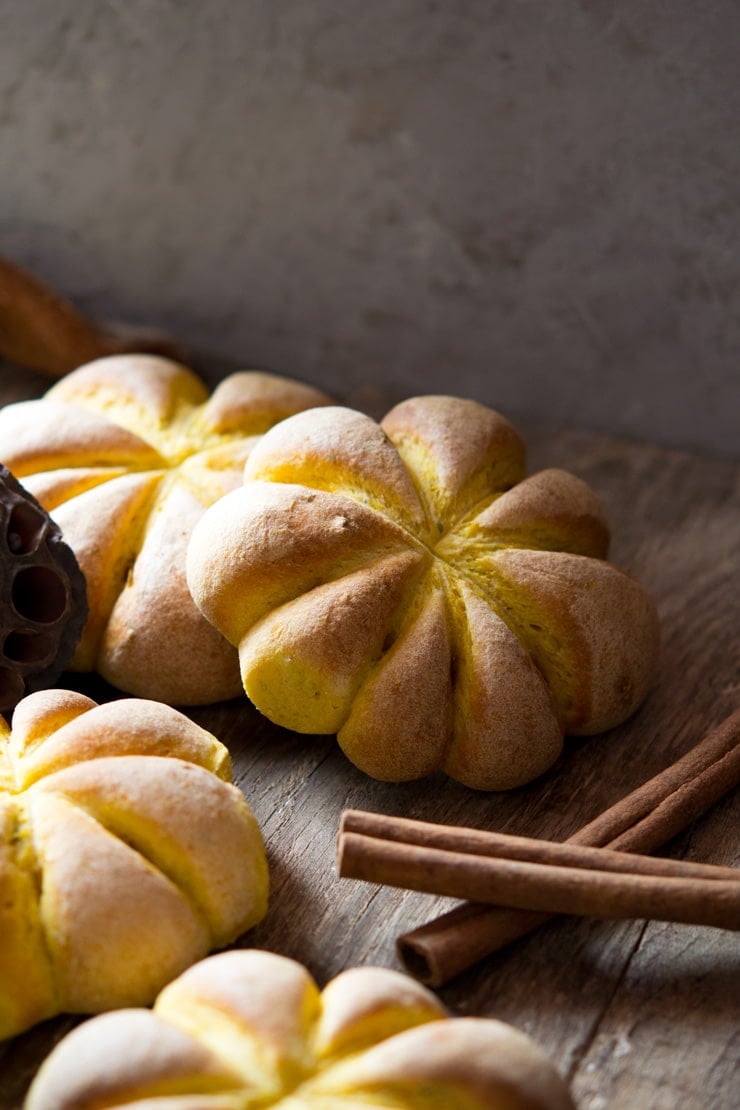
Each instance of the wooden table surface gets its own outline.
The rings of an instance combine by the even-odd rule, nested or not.
[[[331,737],[305,738],[270,725],[245,699],[187,711],[231,748],[237,781],[255,811],[267,842],[272,878],[271,904],[266,920],[239,943],[267,948],[303,961],[321,985],[349,965],[397,966],[394,938],[451,906],[453,902],[337,878],[334,863],[335,838],[341,809],[352,807],[560,840],[679,756],[739,705],[740,469],[733,464],[577,431],[521,427],[529,446],[530,472],[550,464],[573,470],[592,485],[606,506],[613,527],[612,561],[634,574],[653,595],[661,615],[663,643],[658,681],[646,704],[630,722],[599,737],[568,741],[559,763],[538,782],[506,794],[473,792],[440,776],[405,785],[375,783],[349,764]],[[675,1110],[696,1107],[718,1110],[740,1106],[740,945],[735,934],[713,929],[653,922],[558,918],[465,973],[438,993],[453,1014],[496,1016],[526,1031],[542,1045],[570,1082],[580,1110]],[[737,866],[740,853],[740,795],[735,791],[665,850],[673,857]],[[54,1043],[76,1022],[60,1017],[0,1046],[0,1108],[19,1107],[31,1077]],[[50,384],[47,378],[1,366],[0,404],[40,395]],[[94,676],[63,680],[101,700],[118,695]],[[370,389],[347,401],[381,415],[384,401]]]

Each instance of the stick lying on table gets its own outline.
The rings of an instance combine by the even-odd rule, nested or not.
[[[84,316],[75,306],[22,268],[0,256],[0,357],[56,378],[84,363],[107,355],[132,352],[159,354],[177,359],[182,358],[182,350],[167,336],[132,329],[128,334],[114,335],[106,332]]]
[[[604,848],[579,846],[443,826],[348,810],[343,816],[338,849],[339,875],[413,890],[504,905],[523,909],[604,917],[637,917],[740,929],[740,872],[729,868],[636,856]]]
[[[604,846],[623,852],[649,852],[664,844],[704,812],[740,781],[740,711],[737,711],[685,756],[626,797],[568,839],[567,845]],[[477,901],[460,906],[430,923],[398,939],[399,953],[408,970],[431,985],[438,986],[500,947],[535,928],[551,915],[531,909],[511,909],[481,904]],[[668,879],[665,865],[670,861],[652,861],[662,868],[661,874]]]

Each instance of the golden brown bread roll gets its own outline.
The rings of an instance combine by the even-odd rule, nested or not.
[[[564,733],[588,734],[610,728],[627,718],[645,697],[655,671],[659,623],[651,600],[634,580],[605,561],[609,539],[607,523],[595,494],[577,477],[553,468],[525,479],[523,441],[500,415],[472,401],[436,396],[411,399],[394,408],[380,425],[349,408],[328,407],[297,414],[273,428],[248,457],[245,485],[211,507],[193,531],[186,570],[193,598],[205,615],[239,650],[244,688],[257,707],[277,724],[305,733],[337,733],[342,748],[357,766],[379,779],[408,781],[440,768],[462,782],[481,789],[506,789],[526,782],[548,769],[560,752]]]
[[[11,731],[0,717],[0,1038],[7,1038],[58,1012],[92,1013],[115,1007],[148,1004],[167,981],[211,950],[226,945],[261,919],[266,910],[268,878],[263,842],[257,823],[241,792],[230,784],[229,752],[215,738],[175,710],[156,702],[125,698],[99,706],[79,693],[57,690],[32,694],[17,705]]]
[[[95,1018],[69,1034],[45,1061],[29,1093],[25,1110],[98,1110],[121,1105],[142,1110],[246,1110],[269,1106],[295,1110],[347,1110],[373,1106],[382,1110],[573,1110],[567,1087],[543,1052],[524,1034],[496,1020],[448,1017],[432,993],[400,973],[378,968],[355,968],[338,975],[321,994],[303,966],[268,952],[242,950],[211,957],[194,966],[162,991],[152,1011],[128,1010]]]
[[[263,432],[284,417],[328,400],[323,394],[298,382],[259,372],[236,373],[225,379],[210,397],[203,383],[185,367],[164,358],[142,355],[122,355],[99,359],[67,375],[38,400],[6,406],[0,413],[0,459],[53,516],[78,559],[87,581],[90,615],[72,665],[78,670],[99,670],[112,684],[129,693],[181,705],[209,703],[240,693],[238,661],[232,648],[197,612],[185,582],[185,553],[190,532],[207,507],[227,491],[241,484],[244,460]]]

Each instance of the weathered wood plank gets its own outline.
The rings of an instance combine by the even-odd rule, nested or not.
[[[554,464],[581,474],[601,495],[614,526],[613,561],[634,574],[653,594],[662,617],[663,645],[659,679],[648,701],[632,721],[599,737],[569,741],[557,766],[540,781],[508,794],[480,794],[436,776],[417,784],[396,785],[373,782],[350,765],[330,737],[301,737],[270,725],[244,699],[191,711],[192,717],[219,736],[231,749],[236,779],[255,810],[267,841],[272,873],[272,897],[268,917],[241,943],[266,947],[303,960],[321,983],[349,965],[369,963],[395,966],[394,938],[451,905],[445,900],[336,879],[334,845],[340,811],[347,806],[561,839],[681,754],[738,705],[740,470],[731,464],[576,431],[525,427],[532,469]],[[700,1107],[729,1108],[737,1104],[737,1007],[740,955],[735,937],[715,930],[647,923],[559,919],[467,972],[439,993],[452,1012],[501,1017],[533,1034],[571,1079],[581,1108]],[[34,1069],[74,1019],[60,1018],[0,1047],[0,1109],[18,1105]],[[735,794],[668,847],[671,855],[737,865],[740,798]],[[0,402],[39,395],[49,384],[44,378],[1,368]],[[76,677],[68,681],[102,700],[117,693],[95,678]],[[380,416],[384,399],[369,391],[370,408]]]

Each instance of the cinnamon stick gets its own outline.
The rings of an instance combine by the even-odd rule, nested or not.
[[[182,349],[167,336],[133,330],[126,334],[110,334],[85,317],[72,303],[62,297],[25,270],[0,256],[0,357],[57,379],[83,363],[108,355],[133,352],[159,354],[182,359]]]
[[[362,857],[364,866],[372,866],[375,860],[397,860],[403,856],[391,848],[386,856],[383,845],[388,843],[409,848],[431,849],[422,859],[435,860],[435,852],[549,865],[554,868],[568,868],[667,878],[740,881],[740,870],[713,864],[640,855],[604,847],[581,845],[572,840],[560,842],[484,830],[439,824],[359,810],[345,810],[340,821],[338,852],[340,873],[348,877],[358,877],[350,873]]]
[[[340,876],[429,893],[460,898],[476,897],[480,901],[523,909],[603,917],[646,918],[740,930],[740,871],[676,862],[662,874],[661,861],[597,848],[590,849],[565,846],[565,853],[557,853],[558,845],[535,839],[475,836],[475,830],[464,830],[466,841],[461,850],[411,843],[402,839],[402,829],[394,829],[391,839],[344,830],[339,836],[338,865]],[[478,842],[481,851],[489,854],[479,854],[473,846]],[[559,862],[560,854],[569,862]],[[399,822],[408,830],[408,822]]]
[[[567,843],[608,847],[628,852],[650,852],[666,843],[695,820],[740,782],[740,710],[735,712],[685,755],[568,838]],[[431,986],[441,986],[483,958],[549,920],[551,914],[485,905],[473,900],[398,938],[397,952],[408,971]]]

